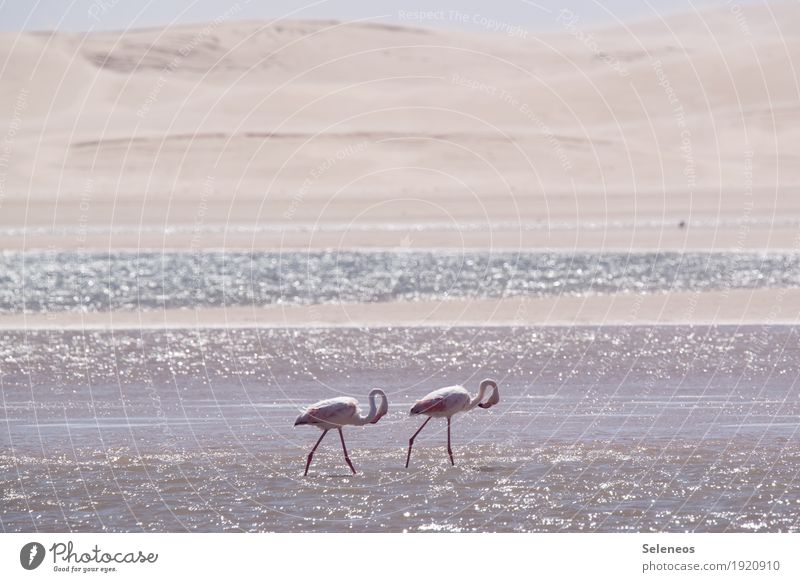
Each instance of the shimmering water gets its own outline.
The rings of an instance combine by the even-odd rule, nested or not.
[[[641,293],[775,287],[800,287],[800,253],[588,253],[395,251],[377,252],[339,251],[288,252],[206,252],[198,253],[7,252],[0,254],[0,312],[97,311],[112,309],[153,309],[234,305],[301,304],[455,298],[494,298],[525,295],[534,296],[567,294],[582,295],[623,292]]]
[[[800,531],[800,327],[675,327],[233,330],[11,332],[0,335],[0,522],[3,531],[404,531]],[[311,427],[291,427],[299,407],[325,397],[346,394],[363,398],[371,387],[383,387],[390,396],[390,413],[377,425],[344,430],[358,475],[348,473],[334,434],[324,441],[308,479],[301,478],[305,455],[320,433]],[[489,411],[478,409],[455,418],[452,430],[457,467],[446,464],[444,421],[434,421],[421,433],[410,470],[403,469],[406,441],[420,422],[405,415],[415,398],[442,385],[464,382],[472,389],[483,376],[498,378],[503,400]]]

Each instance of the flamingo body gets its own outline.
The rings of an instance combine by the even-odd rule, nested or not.
[[[341,397],[324,400],[311,405],[296,419],[295,426],[302,425],[313,425],[318,427],[323,430],[328,430],[346,425],[356,424],[360,410],[357,399],[346,397]]]
[[[455,465],[451,445],[451,417],[460,412],[468,411],[476,407],[489,409],[500,401],[498,385],[494,380],[486,379],[481,382],[478,394],[473,398],[463,386],[450,386],[433,391],[415,403],[410,411],[410,415],[424,415],[428,417],[410,439],[406,464],[406,469],[409,464],[414,440],[431,418],[447,418],[447,451],[452,465]],[[484,401],[486,393],[491,386],[492,392],[489,398]]]
[[[295,421],[294,426],[305,425],[315,426],[322,430],[322,434],[308,455],[304,476],[307,475],[314,453],[328,431],[332,429],[338,430],[346,462],[355,475],[356,471],[351,462],[346,447],[341,427],[348,425],[360,426],[377,423],[388,411],[388,400],[383,390],[375,389],[369,393],[370,411],[366,416],[362,415],[358,400],[348,397],[340,397],[323,400],[311,405],[299,415]],[[376,403],[377,396],[381,398],[380,408]]]
[[[464,411],[469,405],[471,398],[467,390],[462,386],[450,386],[433,391],[415,403],[410,412],[411,415],[416,415],[423,414],[430,417],[449,417],[458,412]]]

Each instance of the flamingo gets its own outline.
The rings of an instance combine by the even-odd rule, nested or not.
[[[377,423],[388,411],[388,400],[386,395],[381,389],[373,389],[368,395],[370,406],[369,414],[362,416],[357,399],[347,397],[340,397],[324,400],[311,405],[295,420],[294,426],[303,425],[313,425],[324,431],[308,455],[304,475],[307,476],[314,453],[329,430],[334,428],[338,430],[346,462],[354,474],[356,473],[347,451],[342,431],[343,425],[353,425],[360,426]],[[376,400],[379,395],[382,403],[377,407]]]
[[[491,379],[485,379],[480,384],[478,393],[475,397],[471,397],[468,391],[462,386],[452,386],[439,389],[430,393],[415,403],[410,412],[411,416],[423,414],[428,417],[410,439],[407,458],[405,466],[408,469],[414,440],[432,417],[447,417],[447,451],[452,465],[455,465],[451,445],[451,417],[457,413],[471,410],[476,406],[486,409],[490,408],[500,401],[499,390],[496,382]],[[482,402],[488,387],[492,387],[492,393],[486,402]]]

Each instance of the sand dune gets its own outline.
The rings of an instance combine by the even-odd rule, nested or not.
[[[22,244],[11,231],[0,234],[2,248],[39,248],[47,244],[72,246],[75,232],[87,223],[113,234],[82,240],[84,245],[130,246],[130,240],[112,233],[117,226],[188,226],[195,224],[258,227],[303,223],[404,224],[479,221],[496,237],[468,233],[455,240],[445,231],[425,236],[425,246],[492,245],[495,237],[516,244],[504,222],[572,222],[575,236],[526,238],[525,244],[572,248],[582,246],[701,248],[752,248],[795,245],[790,233],[772,235],[771,217],[800,218],[800,172],[794,147],[800,137],[798,62],[800,37],[791,24],[800,17],[800,6],[785,5],[709,11],[590,31],[560,15],[562,31],[523,38],[371,23],[343,23],[331,21],[235,22],[78,35],[61,33],[0,35],[3,62],[0,105],[8,118],[0,210],[0,228],[31,228]],[[341,245],[386,246],[381,232],[362,241],[293,236],[293,246]],[[631,223],[663,221],[656,237],[630,236]],[[144,235],[135,244],[151,248],[168,244],[180,248],[186,241]],[[241,243],[273,248],[282,243],[268,237]],[[754,220],[744,236],[716,236]],[[690,236],[674,231],[681,219],[692,225]]]

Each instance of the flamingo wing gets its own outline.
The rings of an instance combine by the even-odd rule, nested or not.
[[[416,402],[410,411],[412,415],[441,413],[445,411],[446,405],[446,397],[442,396],[436,396],[432,397],[426,397]]]
[[[454,413],[462,409],[465,404],[469,402],[469,396],[466,390],[460,386],[450,386],[430,393],[417,402],[411,409],[411,414],[441,415]]]
[[[310,406],[306,410],[298,419],[297,424],[327,424],[340,426],[348,423],[348,421],[357,416],[359,411],[357,400],[350,398],[335,398],[318,402]]]

